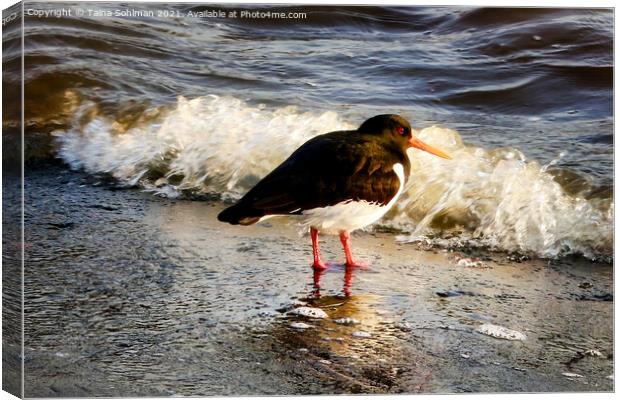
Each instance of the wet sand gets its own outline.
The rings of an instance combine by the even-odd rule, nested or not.
[[[393,233],[355,232],[352,240],[356,256],[370,268],[348,271],[336,264],[319,277],[310,269],[311,241],[283,219],[248,227],[235,227],[217,222],[216,215],[225,205],[215,201],[169,200],[133,189],[118,189],[108,182],[53,166],[27,173],[26,193],[26,397],[89,396],[243,395],[355,393],[410,393],[612,391],[613,363],[613,266],[593,263],[581,259],[512,261],[505,253],[482,254],[482,265],[466,266],[458,261],[468,254],[395,243]],[[485,322],[520,331],[528,337],[523,341],[506,341],[475,332]],[[301,303],[323,309],[329,317],[319,320],[305,319],[286,312]],[[327,261],[342,261],[343,255],[336,237],[322,237],[323,255]],[[344,316],[359,321],[356,325],[340,325],[333,321]],[[295,321],[313,325],[304,331],[290,327]],[[353,336],[361,330],[371,337]],[[587,355],[588,350],[598,350],[600,355]]]

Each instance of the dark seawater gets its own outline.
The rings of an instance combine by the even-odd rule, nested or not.
[[[461,164],[430,163],[434,171],[414,170],[414,176],[433,176],[418,184],[430,193],[433,182],[442,181],[444,191],[456,191],[456,169],[467,170],[468,191],[458,193],[424,224],[424,217],[431,214],[430,200],[421,205],[411,193],[393,227],[412,235],[407,238],[457,236],[499,249],[532,252],[546,257],[572,253],[610,260],[612,252],[613,116],[613,11],[609,9],[483,8],[449,7],[401,7],[210,5],[103,3],[27,3],[26,10],[73,9],[72,17],[25,17],[26,151],[30,161],[57,156],[73,167],[93,173],[108,173],[120,180],[150,188],[167,195],[185,189],[210,191],[235,198],[309,137],[332,130],[356,126],[366,118],[379,113],[398,113],[406,116],[417,130],[439,124],[443,130],[426,134],[438,138],[435,143],[472,162]],[[524,212],[521,219],[534,214],[521,208],[539,200],[555,231],[531,234],[532,228],[509,221],[489,221],[507,202],[513,203],[505,213]],[[306,19],[191,18],[188,12],[250,10],[306,13]],[[553,187],[540,199],[512,196],[512,189],[486,182],[475,188],[477,177],[485,175],[503,183],[515,177],[517,186],[546,189],[555,181],[561,193]],[[5,35],[5,66],[19,63],[19,38],[10,28]],[[153,11],[155,17],[100,17],[101,12],[117,10]],[[474,197],[494,197],[493,205],[470,212]],[[232,166],[213,159],[220,155],[252,161]],[[541,247],[517,241],[521,231],[546,244]],[[588,220],[570,224],[578,216],[559,221],[569,208]],[[15,121],[5,120],[2,125],[9,134]],[[494,187],[493,193],[478,193],[486,187]],[[425,225],[425,232],[408,227]],[[87,15],[75,17],[78,8]],[[586,231],[587,242],[578,242]],[[530,168],[533,174],[519,175]],[[163,11],[173,16],[156,16]],[[5,85],[19,85],[17,79]],[[518,159],[518,165],[504,165]]]

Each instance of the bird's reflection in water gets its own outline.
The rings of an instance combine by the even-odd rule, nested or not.
[[[302,301],[304,306],[319,308],[326,314],[324,318],[311,318],[292,313],[285,314],[272,328],[270,335],[276,342],[270,349],[276,348],[282,350],[295,361],[296,368],[305,368],[304,372],[323,380],[328,380],[345,393],[361,391],[365,393],[385,392],[398,387],[404,378],[409,386],[421,384],[429,374],[426,367],[411,350],[405,339],[407,335],[394,321],[394,317],[385,306],[385,297],[370,293],[364,293],[364,283],[353,278],[357,273],[358,280],[366,271],[357,267],[347,268],[341,264],[331,264],[328,269],[312,272],[312,282],[306,282],[304,292],[310,296],[294,299]],[[342,281],[342,292],[339,287]]]
[[[320,282],[321,278],[326,272],[332,268],[340,266],[344,268],[344,275],[343,292],[345,297],[350,297],[352,293],[351,292],[351,287],[354,271],[359,267],[346,266],[338,264],[336,265],[332,265],[327,269],[314,269],[313,278],[313,288],[311,296],[312,297],[317,299],[321,297],[321,286]]]

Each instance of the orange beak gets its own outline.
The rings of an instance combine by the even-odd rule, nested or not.
[[[413,137],[409,140],[409,144],[413,147],[417,148],[443,158],[448,159],[452,159],[449,155],[440,150],[433,147],[416,138],[417,137]]]

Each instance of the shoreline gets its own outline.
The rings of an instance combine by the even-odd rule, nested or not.
[[[320,276],[320,298],[316,292],[309,238],[299,236],[296,228],[277,219],[248,227],[234,227],[215,220],[223,203],[163,199],[134,189],[118,190],[80,172],[55,167],[27,172],[27,241],[32,243],[26,269],[26,396],[203,395],[369,393],[417,393],[571,391],[613,391],[613,331],[613,266],[567,259],[552,263],[538,259],[516,262],[491,255],[478,266],[458,262],[469,255],[435,249],[427,252],[395,241],[392,235],[379,232],[354,232],[352,239],[353,253],[371,269],[354,270],[349,285],[351,297],[344,297],[345,271],[338,264]],[[478,327],[490,323],[519,331],[528,338],[523,341],[507,341],[477,333]],[[323,309],[329,317],[311,321],[285,312],[299,303]],[[330,263],[344,258],[336,237],[321,237],[323,257]],[[358,325],[343,325],[333,322],[343,317],[358,320]],[[297,321],[313,327],[300,330],[290,326]],[[588,356],[588,350],[598,350],[602,356]],[[353,335],[361,331],[371,336]]]

